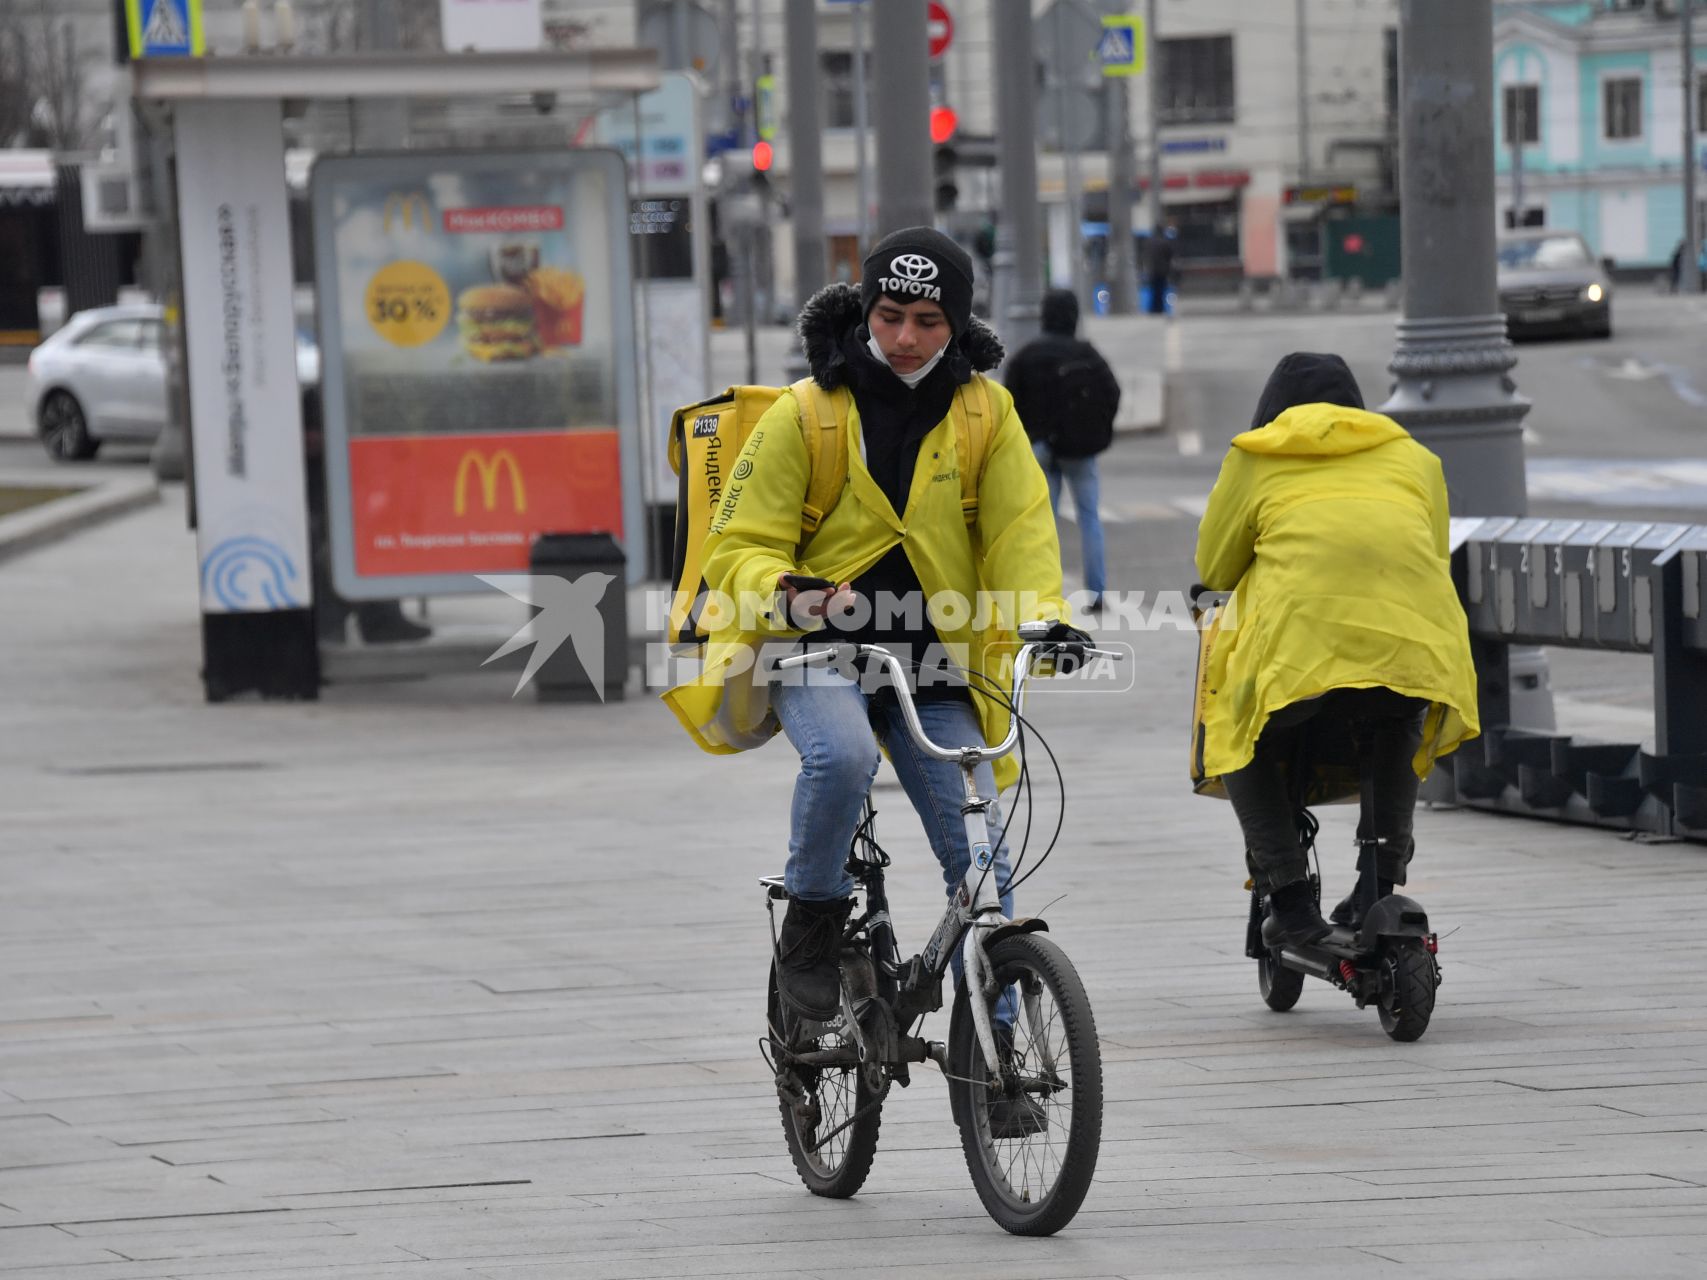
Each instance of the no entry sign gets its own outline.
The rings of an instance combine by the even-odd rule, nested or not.
[[[945,5],[933,1],[927,5],[927,31],[929,43],[929,55],[932,60],[940,59],[949,47],[953,36],[953,21]]]

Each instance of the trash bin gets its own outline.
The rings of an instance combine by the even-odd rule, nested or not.
[[[620,544],[610,532],[540,534],[533,540],[530,556],[530,574],[562,578],[571,588],[568,592],[535,590],[535,601],[546,609],[541,618],[555,612],[559,620],[540,640],[548,643],[559,629],[567,630],[532,680],[539,702],[607,701],[624,697],[628,663],[626,557]]]

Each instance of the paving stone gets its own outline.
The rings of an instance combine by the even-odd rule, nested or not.
[[[1466,812],[1420,811],[1414,889],[1441,932],[1446,981],[1427,1037],[1398,1046],[1339,994],[1313,983],[1290,1015],[1264,1010],[1243,948],[1244,876],[1230,807],[1189,796],[1180,778],[1193,646],[1177,632],[1135,636],[1140,679],[1130,695],[1037,698],[1031,709],[1070,771],[1063,843],[1023,894],[1081,968],[1103,1038],[1108,1103],[1098,1178],[1076,1223],[1050,1242],[1008,1238],[981,1211],[935,1069],[889,1098],[872,1179],[851,1203],[813,1199],[800,1188],[783,1146],[769,1070],[758,1056],[769,930],[757,876],[781,870],[793,761],[782,746],[730,760],[699,755],[653,700],[548,708],[510,697],[513,676],[333,688],[312,705],[200,703],[193,547],[173,501],[0,567],[0,599],[30,601],[0,628],[0,805],[0,1275],[9,1280],[334,1277],[349,1280],[834,1276],[1067,1280],[1122,1276],[1701,1276],[1707,1268],[1707,1015],[1698,922],[1707,851]],[[917,945],[943,909],[939,873],[894,790],[877,793],[902,943]],[[1332,895],[1350,882],[1352,813],[1324,810],[1321,859]]]

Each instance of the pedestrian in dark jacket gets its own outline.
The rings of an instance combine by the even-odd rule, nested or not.
[[[1047,293],[1042,303],[1042,335],[1024,346],[1010,362],[1005,379],[1048,481],[1052,505],[1058,513],[1063,480],[1071,488],[1076,519],[1080,529],[1085,586],[1091,594],[1090,610],[1100,609],[1106,585],[1105,551],[1099,512],[1099,480],[1096,457],[1109,446],[1120,399],[1120,385],[1110,366],[1092,344],[1076,337],[1079,309],[1075,294],[1058,288]]]

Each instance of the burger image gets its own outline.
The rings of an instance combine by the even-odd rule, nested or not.
[[[476,359],[488,362],[528,359],[537,354],[539,347],[535,329],[534,301],[527,291],[510,285],[495,284],[468,288],[459,295],[457,316],[460,335],[465,350]]]

